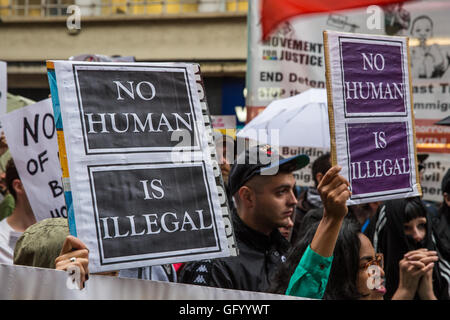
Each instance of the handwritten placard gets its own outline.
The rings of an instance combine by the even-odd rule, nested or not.
[[[10,151],[20,178],[24,186],[29,201],[37,220],[56,217],[67,217],[67,209],[65,203],[61,178],[62,174],[58,156],[58,147],[52,106],[50,98],[0,116],[0,118]]]

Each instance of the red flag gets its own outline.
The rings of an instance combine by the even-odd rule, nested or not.
[[[366,7],[370,5],[382,5],[391,4],[409,1],[410,0],[262,0],[261,23],[262,25],[263,39],[266,39],[271,32],[282,22],[296,16],[304,14],[328,12],[361,7]]]

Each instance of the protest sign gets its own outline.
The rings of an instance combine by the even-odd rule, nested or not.
[[[421,185],[422,192],[427,194],[427,198],[426,200],[435,202],[440,203],[443,201],[443,192],[441,188],[442,180],[445,174],[450,168],[450,158],[448,154],[442,153],[431,153],[424,163],[424,171],[421,177],[420,185]]]
[[[415,116],[417,152],[430,154],[426,162],[438,163],[450,153],[450,133],[434,123],[448,116],[449,109],[450,67],[449,69],[450,45],[447,40],[449,33],[448,11],[450,7],[449,1],[413,1],[381,7],[375,6],[360,9],[294,17],[284,23],[264,41],[262,41],[261,18],[261,1],[249,1],[249,34],[246,107],[249,121],[273,100],[292,96],[311,88],[325,88],[325,66],[322,34],[322,30],[333,30],[341,32],[354,32],[370,34],[410,36],[412,91]],[[423,189],[424,200],[443,201],[427,191],[440,189],[440,182],[427,180],[428,188]]]
[[[6,113],[7,107],[7,67],[6,62],[0,61],[0,115]]]
[[[347,204],[354,204],[421,195],[421,190],[418,181],[418,172],[416,161],[415,135],[410,83],[408,41],[407,37],[397,37],[366,35],[324,31],[324,42],[330,127],[332,164],[338,164],[343,167],[341,174],[349,181],[352,194]]]
[[[71,233],[78,236],[90,248],[90,269],[94,272],[228,256],[230,252],[228,239],[234,239],[223,185],[219,183],[220,171],[216,160],[212,131],[204,97],[204,89],[197,86],[199,73],[198,67],[188,64],[102,63],[57,61],[47,62],[56,123],[59,134],[64,183],[69,210],[69,224]]]
[[[38,221],[48,218],[61,217],[67,218],[67,210],[64,199],[61,178],[61,170],[58,157],[58,148],[52,106],[50,99],[46,99],[42,101],[0,116],[1,121],[12,157],[21,180],[23,184],[29,201],[35,216]]]

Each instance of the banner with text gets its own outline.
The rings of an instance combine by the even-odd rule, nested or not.
[[[74,221],[71,229],[90,249],[90,271],[95,272],[227,256],[230,255],[225,227],[230,228],[223,215],[224,194],[222,185],[216,181],[218,166],[214,161],[212,131],[208,130],[202,109],[208,109],[202,102],[196,82],[196,68],[191,64],[103,63],[85,63],[61,61],[48,62],[49,69],[54,69],[59,107],[63,130],[63,138],[66,150],[68,179],[63,187],[71,192],[73,215],[69,214],[69,219]]]
[[[421,191],[418,179],[418,175],[413,114],[410,90],[408,39],[404,37],[366,35],[324,31],[324,42],[329,113],[332,163],[342,166],[341,174],[349,181],[352,194],[348,201],[348,205],[421,195]]]
[[[48,218],[61,217],[67,218],[67,210],[64,199],[61,177],[62,175],[58,155],[58,147],[52,106],[50,98],[0,116],[0,118],[10,151],[18,173],[23,184],[29,201],[37,221]]]

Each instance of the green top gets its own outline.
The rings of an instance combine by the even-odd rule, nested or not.
[[[13,196],[9,193],[7,193],[4,198],[2,202],[0,204],[0,221],[6,218],[11,215],[15,207],[15,200]]]
[[[294,273],[291,277],[288,287],[286,291],[286,295],[317,299],[322,299],[327,285],[333,259],[333,256],[327,258],[323,257],[316,253],[308,246],[299,263]]]
[[[12,157],[9,149],[8,149],[1,155],[0,156],[0,170],[1,172],[5,172],[6,170],[6,166],[8,162]]]

